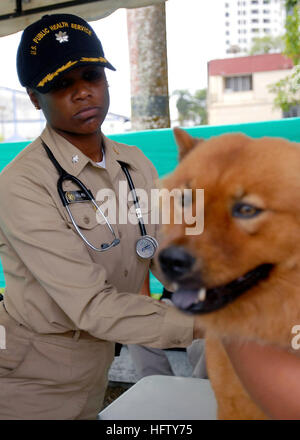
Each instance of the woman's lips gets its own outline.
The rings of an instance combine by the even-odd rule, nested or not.
[[[86,107],[81,110],[74,115],[74,118],[80,120],[84,120],[89,119],[94,117],[98,117],[100,113],[100,108],[98,107]]]

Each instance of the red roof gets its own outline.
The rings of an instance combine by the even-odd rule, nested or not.
[[[208,72],[209,76],[220,75],[220,76],[240,74],[248,74],[256,72],[272,71],[277,70],[291,69],[293,66],[293,62],[288,58],[278,53],[266,54],[222,59],[218,59],[208,62]]]

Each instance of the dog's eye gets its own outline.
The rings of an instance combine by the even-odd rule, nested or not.
[[[242,218],[246,219],[254,217],[262,212],[262,209],[246,203],[238,202],[233,206],[232,211],[232,215],[235,217]]]

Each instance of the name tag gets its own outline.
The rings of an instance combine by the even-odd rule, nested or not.
[[[75,203],[85,202],[90,200],[86,194],[82,191],[78,190],[79,191],[65,191],[65,196],[67,200],[70,204]]]

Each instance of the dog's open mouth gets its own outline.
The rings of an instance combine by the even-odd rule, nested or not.
[[[207,289],[204,287],[195,286],[195,280],[187,279],[178,283],[178,289],[172,294],[172,300],[177,307],[182,310],[187,312],[201,314],[212,312],[219,309],[232,302],[242,294],[260,282],[268,277],[273,267],[273,264],[263,264],[225,285],[219,286],[213,288]]]

